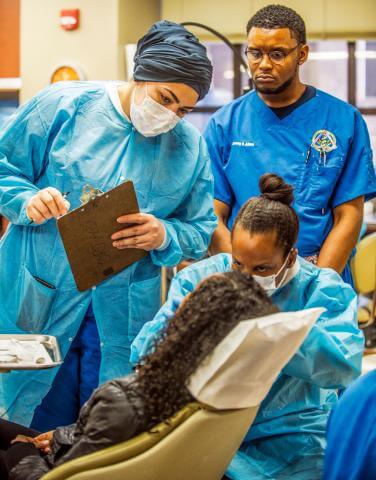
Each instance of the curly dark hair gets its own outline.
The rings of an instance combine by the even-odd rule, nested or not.
[[[193,399],[185,386],[188,379],[204,359],[240,321],[273,313],[278,311],[265,292],[253,279],[238,272],[233,271],[214,275],[201,282],[192,293],[188,295],[155,344],[154,351],[143,358],[142,362],[137,368],[136,393],[145,399],[146,412],[141,413],[146,417],[150,427],[167,419]]]
[[[275,4],[271,4],[257,11],[253,17],[248,21],[246,29],[248,35],[252,27],[269,29],[288,28],[293,36],[298,42],[300,44],[306,44],[306,30],[305,23],[301,16],[297,12],[290,8],[283,5]]]
[[[299,229],[299,222],[297,214],[291,205],[294,200],[293,187],[285,182],[280,176],[270,173],[266,173],[260,177],[259,182],[260,196],[249,199],[241,208],[238,213],[234,223],[233,232],[238,225],[243,229],[251,233],[262,233],[275,231],[277,235],[277,244],[283,249],[285,256],[289,253],[295,244],[297,240]]]

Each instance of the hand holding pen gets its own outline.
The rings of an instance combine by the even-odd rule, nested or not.
[[[66,198],[70,192],[61,193],[60,191],[53,187],[48,187],[41,190],[29,200],[26,209],[26,213],[30,221],[37,224],[41,224],[52,218],[57,218],[68,212],[70,205]]]

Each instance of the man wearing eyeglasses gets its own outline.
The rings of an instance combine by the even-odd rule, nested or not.
[[[295,207],[300,219],[300,232],[297,245],[300,255],[321,267],[329,267],[340,273],[345,281],[352,283],[348,261],[356,244],[362,221],[364,200],[376,195],[376,180],[368,131],[359,111],[352,106],[320,90],[302,83],[299,77],[299,67],[306,62],[309,53],[304,21],[294,10],[280,5],[269,5],[256,13],[247,24],[248,43],[246,54],[255,89],[220,109],[210,120],[205,135],[209,148],[215,181],[215,208],[220,223],[212,239],[211,253],[231,252],[230,232],[239,208],[251,197],[259,194],[258,187],[259,177],[267,172],[277,173],[295,187]]]

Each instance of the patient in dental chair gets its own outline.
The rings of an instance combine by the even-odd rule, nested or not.
[[[261,287],[251,278],[235,272],[214,275],[200,283],[182,304],[157,341],[154,350],[144,358],[134,374],[107,382],[97,389],[82,408],[76,424],[60,427],[54,431],[43,434],[4,420],[0,420],[0,478],[14,480],[37,480],[54,467],[68,461],[127,440],[166,420],[194,399],[185,385],[203,361],[240,321],[268,315],[278,311]]]

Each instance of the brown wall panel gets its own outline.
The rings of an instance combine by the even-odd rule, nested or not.
[[[20,0],[0,0],[0,78],[19,77],[20,75]]]

